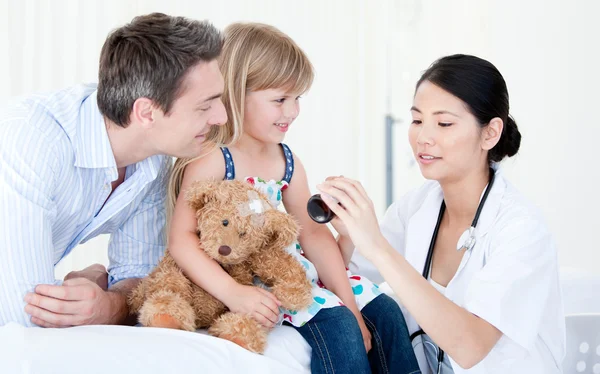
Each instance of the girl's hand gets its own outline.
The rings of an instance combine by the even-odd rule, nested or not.
[[[337,216],[332,222],[337,231],[336,225],[349,236],[356,247],[362,255],[368,258],[375,254],[379,248],[382,248],[385,240],[380,230],[378,222],[372,202],[360,182],[346,178],[340,177],[330,178],[323,183],[317,186],[322,195],[324,201]],[[339,222],[333,223],[336,219]]]
[[[250,315],[254,319],[262,325],[268,328],[273,328],[279,317],[279,307],[281,304],[272,293],[259,287],[243,285],[237,284],[223,301],[226,306],[233,312]]]

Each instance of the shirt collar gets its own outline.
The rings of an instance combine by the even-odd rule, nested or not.
[[[80,108],[74,145],[75,157],[75,166],[85,168],[112,168],[116,169],[116,163],[109,139],[104,119],[97,105],[97,91],[85,98]]]

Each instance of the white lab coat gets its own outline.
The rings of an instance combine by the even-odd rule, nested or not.
[[[489,354],[478,364],[468,370],[463,369],[451,359],[454,373],[477,374],[483,373],[538,374],[562,373],[561,365],[565,352],[565,329],[562,301],[559,284],[557,253],[550,234],[539,212],[510,184],[503,178],[500,170],[496,168],[496,180],[484,205],[476,230],[476,245],[472,250],[465,253],[456,273],[448,285],[445,295],[455,303],[490,323],[504,334]],[[389,208],[381,224],[382,232],[391,245],[421,274],[443,197],[440,185],[434,181],[428,181],[421,187],[409,193]],[[352,270],[370,277],[373,281],[383,280],[375,268],[359,254],[355,254],[351,266]],[[419,330],[415,320],[401,304],[410,333]],[[430,370],[423,366],[423,351],[416,350],[422,370],[426,374]]]

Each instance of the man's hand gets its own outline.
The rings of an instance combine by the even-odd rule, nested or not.
[[[43,327],[65,327],[95,324],[113,324],[118,322],[119,299],[124,296],[103,290],[99,285],[86,278],[73,278],[64,282],[62,286],[46,285],[38,285],[35,289],[35,293],[28,293],[25,297],[26,302],[25,311],[32,316],[31,322]]]

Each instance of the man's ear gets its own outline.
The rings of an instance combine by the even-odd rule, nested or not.
[[[216,199],[216,193],[220,187],[222,182],[214,179],[209,180],[193,182],[190,187],[185,193],[185,197],[190,207],[195,211],[202,209],[205,205],[207,203],[215,199]]]
[[[145,128],[149,128],[153,126],[156,118],[157,113],[155,113],[156,107],[153,101],[144,97],[142,97],[135,100],[132,108],[131,117],[133,122],[138,123]]]
[[[503,121],[499,117],[495,117],[489,122],[487,126],[482,129],[482,134],[481,145],[482,149],[488,151],[492,149],[499,141],[502,134],[503,129],[504,125]]]

